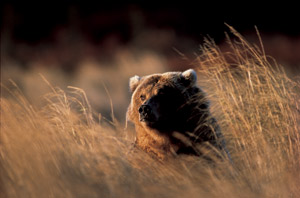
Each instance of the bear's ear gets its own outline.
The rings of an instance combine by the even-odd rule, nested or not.
[[[129,81],[129,87],[131,92],[133,93],[137,87],[139,83],[141,78],[139,76],[135,75],[136,76],[131,77]]]
[[[182,72],[181,76],[183,79],[183,81],[184,85],[188,86],[192,86],[196,84],[197,80],[197,76],[196,72],[192,69],[189,69],[187,70],[183,72]]]

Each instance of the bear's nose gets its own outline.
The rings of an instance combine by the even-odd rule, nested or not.
[[[141,105],[138,111],[140,112],[138,113],[142,113],[147,114],[151,113],[151,109],[149,105]]]

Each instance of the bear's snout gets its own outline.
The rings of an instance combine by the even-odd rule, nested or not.
[[[151,121],[149,122],[154,121],[154,117],[153,112],[151,106],[147,104],[143,104],[143,106],[142,104],[138,110],[140,115],[140,121],[144,121],[145,122],[149,121]]]
[[[148,114],[152,112],[150,111],[152,111],[150,106],[148,105],[141,105],[139,109],[139,113],[143,113]]]
[[[150,116],[152,112],[151,107],[148,105],[143,104],[143,106],[142,104],[138,110],[140,115],[140,121],[144,121],[150,118]]]

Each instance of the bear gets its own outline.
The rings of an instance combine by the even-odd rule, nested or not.
[[[210,150],[226,151],[224,139],[215,118],[211,116],[209,109],[209,103],[203,90],[197,84],[197,74],[193,69],[189,69],[183,72],[168,72],[160,74],[154,74],[142,77],[136,76],[131,77],[129,81],[129,86],[131,94],[131,101],[127,110],[126,117],[126,122],[129,121],[134,124],[136,133],[135,145],[145,151],[153,154],[159,158],[163,159],[169,156],[176,156],[180,154],[203,156],[207,148],[213,148]]]

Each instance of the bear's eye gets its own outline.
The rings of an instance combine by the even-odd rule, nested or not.
[[[144,101],[146,97],[144,96],[146,95],[140,95],[140,99],[143,101]]]

